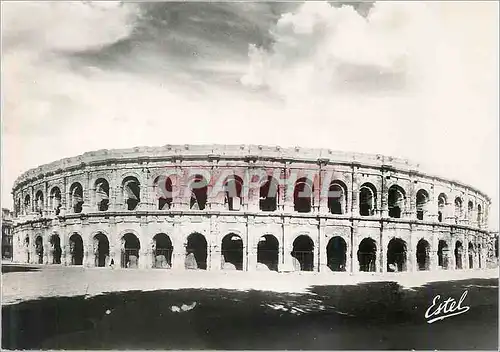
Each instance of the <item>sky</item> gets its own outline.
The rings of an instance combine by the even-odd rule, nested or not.
[[[83,2],[15,2],[1,1],[2,46],[1,61],[2,135],[2,206],[12,208],[11,190],[16,177],[30,168],[91,150],[172,144],[261,144],[326,148],[347,151],[383,154],[407,158],[420,164],[422,170],[477,186],[491,197],[490,226],[498,230],[499,170],[498,121],[498,2],[393,2],[357,3],[325,2],[159,3]]]

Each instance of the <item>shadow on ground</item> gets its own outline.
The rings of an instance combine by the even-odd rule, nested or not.
[[[89,298],[82,297],[41,299],[2,307],[2,347],[10,349],[251,349],[320,349],[324,350],[351,349],[498,349],[498,279],[473,279],[450,282],[440,282],[409,290],[391,282],[368,283],[349,286],[312,286],[309,294],[287,294],[258,291],[207,290],[191,289],[146,292],[132,291],[102,295]],[[423,315],[438,293],[442,298],[453,297],[457,300],[465,290],[469,290],[465,303],[471,307],[467,313],[428,325]],[[182,304],[191,305],[194,301],[197,305],[189,311],[181,311]],[[179,307],[180,312],[172,311],[172,306]]]
[[[27,266],[27,265],[4,264],[3,264],[1,266],[1,272],[4,273],[24,272],[39,271],[40,271],[40,268]]]

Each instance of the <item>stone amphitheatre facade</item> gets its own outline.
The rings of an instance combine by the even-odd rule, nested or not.
[[[14,261],[34,264],[81,265],[86,267],[157,268],[171,269],[242,270],[380,272],[396,271],[448,270],[485,268],[490,247],[487,221],[490,199],[474,187],[420,172],[417,166],[405,160],[377,155],[345,153],[322,149],[287,148],[260,146],[194,145],[169,145],[162,147],[143,147],[119,150],[101,150],[61,160],[27,171],[16,180],[13,190],[16,220],[13,233]]]

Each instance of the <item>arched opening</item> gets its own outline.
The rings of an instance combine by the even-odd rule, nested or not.
[[[105,267],[108,261],[110,253],[110,249],[109,242],[107,236],[102,233],[97,233],[93,239],[94,243],[94,247],[95,267]]]
[[[362,216],[371,216],[375,215],[376,209],[376,189],[373,185],[369,183],[365,183],[360,187],[359,194],[359,214]]]
[[[164,178],[160,176],[155,179],[154,184],[158,201],[158,210],[167,210],[171,209],[173,200],[173,183],[171,177]]]
[[[124,201],[127,210],[131,211],[136,210],[141,200],[140,188],[140,184],[138,180],[134,176],[129,176],[124,179],[122,184]]]
[[[268,176],[267,180],[260,188],[260,192],[259,207],[261,211],[276,211],[277,207],[278,191],[278,183],[272,176]]]
[[[479,264],[479,269],[481,269],[483,265],[482,261],[483,259],[483,254],[481,248],[481,244],[480,242],[477,246],[477,253],[479,257],[478,266]]]
[[[347,257],[346,255],[347,249],[347,245],[344,239],[339,236],[335,236],[329,240],[327,247],[327,266],[333,271],[346,271],[346,261]]]
[[[60,214],[60,209],[62,205],[61,198],[62,200],[61,193],[59,187],[53,187],[50,193],[51,207],[51,209],[55,212],[55,216]]]
[[[153,268],[163,268],[170,269],[172,266],[172,260],[173,246],[169,236],[163,233],[161,233],[156,235],[153,239],[153,253],[154,259]]]
[[[387,272],[402,272],[407,270],[407,251],[406,242],[401,239],[395,238],[389,242],[387,252]]]
[[[30,263],[30,250],[29,245],[30,241],[28,235],[25,239],[24,243],[26,255],[27,261],[27,263]]]
[[[294,211],[301,213],[307,213],[311,212],[312,208],[312,204],[313,188],[312,181],[307,178],[301,178],[296,181],[294,189]]]
[[[107,211],[109,208],[109,185],[108,181],[103,178],[99,178],[95,183],[95,199],[98,211]]]
[[[294,240],[293,245],[292,257],[296,259],[299,265],[296,265],[297,270],[300,264],[300,271],[313,271],[314,267],[314,243],[310,237],[306,235],[300,235]]]
[[[458,221],[458,220],[462,218],[463,213],[462,212],[462,203],[463,203],[461,198],[460,197],[456,197],[455,200],[455,219],[457,223]]]
[[[122,238],[122,255],[121,268],[137,268],[138,266],[140,244],[139,240],[135,235],[131,233],[126,233]]]
[[[462,257],[463,255],[463,247],[461,242],[456,240],[454,253],[455,257],[456,269],[463,269]]]
[[[44,196],[42,191],[38,191],[35,196],[35,211],[41,215],[43,213],[44,207]]]
[[[482,221],[482,208],[480,204],[478,204],[477,207],[477,221],[478,227],[481,227]]]
[[[447,244],[445,240],[440,240],[438,244],[438,253],[437,251],[438,257],[438,266],[445,270],[448,269],[449,259],[449,249]]]
[[[60,244],[60,237],[56,234],[54,234],[50,237],[49,242],[51,246],[51,250],[52,264],[61,264],[61,258],[62,252]]]
[[[225,236],[222,240],[221,252],[222,256],[222,269],[227,270],[243,270],[243,242],[240,236],[232,233]]]
[[[472,216],[473,212],[474,206],[472,201],[470,201],[468,202],[467,213],[467,217],[469,221],[472,221],[473,219],[473,214]]]
[[[377,249],[375,240],[368,238],[364,238],[360,243],[358,249],[357,255],[359,264],[359,270],[362,272],[376,272],[376,253]]]
[[[495,249],[495,257],[497,258],[499,257],[498,244],[498,238],[499,237],[495,238],[495,245],[494,243]]]
[[[25,215],[29,214],[31,211],[31,199],[30,195],[26,195],[24,199],[24,211]]]
[[[84,252],[83,241],[80,235],[76,233],[75,233],[70,237],[69,242],[69,248],[71,261],[70,265],[82,265],[83,263],[83,254]]]
[[[417,253],[416,253],[418,269],[420,271],[425,271],[430,270],[430,247],[429,243],[425,240],[424,239],[420,239],[417,245]]]
[[[81,184],[77,182],[71,185],[70,190],[70,203],[74,213],[81,213],[82,211],[84,202],[83,197],[83,188]]]
[[[443,193],[441,193],[438,197],[438,221],[442,223],[446,207],[447,202],[447,198],[445,194]]]
[[[389,217],[394,218],[401,218],[402,213],[405,209],[406,198],[404,190],[400,186],[394,185],[389,188],[388,193],[388,207]]]
[[[474,265],[474,261],[475,251],[473,244],[470,242],[469,241],[468,248],[468,255],[469,269],[473,269]]]
[[[235,175],[230,175],[226,180],[224,184],[225,196],[225,207],[231,211],[236,210],[236,211],[241,209],[242,201],[241,195],[243,184],[243,180],[239,176]]]
[[[204,210],[206,206],[207,200],[207,194],[208,184],[205,178],[200,175],[195,175],[191,183],[191,190],[190,209],[197,210]]]
[[[426,190],[421,189],[417,192],[416,197],[416,198],[417,220],[424,220],[424,216],[427,212],[427,205],[429,200],[429,196]]]
[[[347,201],[346,197],[347,193],[346,191],[347,187],[340,181],[334,181],[329,185],[328,202],[328,209],[331,214],[344,214],[346,211]]]
[[[264,235],[259,239],[257,253],[257,262],[266,265],[270,270],[274,271],[278,271],[279,253],[279,243],[275,236],[271,235]]]
[[[43,244],[43,240],[41,236],[37,236],[35,240],[35,251],[38,265],[39,264],[43,264],[43,259],[44,251]]]
[[[198,233],[194,233],[188,236],[186,250],[186,258],[185,265],[186,269],[196,269],[207,270],[207,242],[204,236]]]

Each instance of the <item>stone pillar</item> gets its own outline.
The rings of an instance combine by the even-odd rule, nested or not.
[[[92,194],[90,187],[90,173],[87,171],[85,174],[82,184],[83,190],[83,198],[82,213],[88,213],[91,209],[91,192]]]
[[[381,229],[380,242],[379,241],[378,255],[379,257],[377,261],[377,265],[379,265],[377,272],[386,273],[387,271],[387,247],[388,243],[386,243],[386,239],[384,235],[383,234],[383,229]]]
[[[410,182],[410,186],[408,190],[408,194],[406,196],[406,214],[403,214],[402,217],[412,219],[416,219],[417,217],[416,200],[416,194],[417,190],[415,190],[415,184],[411,178]],[[425,218],[425,211],[424,213],[424,220]]]
[[[358,258],[357,254],[359,245],[359,243],[358,224],[359,220],[353,220],[352,222],[351,235],[351,259],[350,272],[354,274],[358,273],[360,271],[360,267]]]
[[[379,201],[380,207],[380,211],[379,213],[381,217],[386,218],[389,216],[388,211],[388,189],[386,177],[384,174],[382,176],[381,189],[377,189],[377,197]]]
[[[316,251],[315,256],[317,253],[318,259],[317,261],[318,271],[323,272],[327,272],[331,270],[328,267],[327,243],[327,239],[325,231],[326,227],[325,222],[321,219],[319,219],[318,230],[318,247]]]

